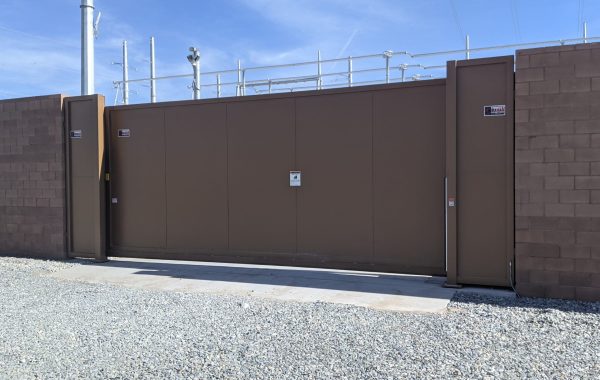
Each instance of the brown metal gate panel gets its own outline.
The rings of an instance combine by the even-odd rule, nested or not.
[[[458,253],[457,270],[458,282],[491,285],[509,286],[509,263],[512,259],[513,251],[513,125],[513,56],[473,61],[461,61],[456,68],[456,81],[457,123],[456,128],[457,150],[457,234]],[[505,114],[484,116],[485,105],[505,105]]]
[[[327,256],[330,260],[372,262],[373,243],[372,170],[373,145],[372,138],[372,95],[368,93],[327,95],[298,98],[296,109],[297,168],[303,172],[303,185],[298,190],[298,251],[302,253],[315,253]]]
[[[228,123],[229,233],[229,248],[233,251],[257,251],[266,253],[283,252],[296,252],[296,193],[289,186],[288,172],[294,168],[294,99],[281,99],[259,100],[254,99],[247,102],[235,102],[228,105]]]
[[[225,251],[228,245],[227,238],[227,131],[226,127],[227,109],[225,104],[209,104],[205,105],[171,107],[165,109],[166,178],[162,181],[166,182],[167,248],[174,251],[195,252],[200,250],[213,251]]]
[[[445,165],[444,115],[445,90],[444,81],[430,81],[428,84],[373,93],[374,153],[374,223],[375,255],[374,260],[392,265],[399,270],[422,273],[441,274],[445,273],[444,238],[444,179]]]
[[[111,174],[116,180],[111,182],[111,246],[118,249],[166,249],[166,213],[165,200],[166,196],[165,175],[165,146],[164,111],[159,108],[149,109],[129,109],[110,113],[110,152]]]
[[[449,79],[312,92],[108,108],[110,134],[111,204],[111,254],[144,257],[175,258],[319,266],[442,275],[446,272],[445,238],[449,239],[447,259],[449,282],[464,282],[507,285],[507,263],[511,258],[512,197],[512,61],[499,60],[459,62],[458,71],[449,71]],[[507,104],[507,114],[505,118],[483,117],[483,104]],[[446,208],[444,177],[448,177],[448,195],[458,199],[458,207]],[[289,171],[302,171],[301,187],[290,187]],[[127,136],[119,137],[119,130],[128,130]],[[448,215],[447,236],[445,232],[445,211]]]
[[[111,205],[111,254],[167,258],[208,259],[401,271],[413,273],[442,274],[444,261],[443,210],[443,98],[443,80],[418,83],[331,91],[250,98],[109,108],[110,126],[111,197],[117,201]],[[302,171],[302,186],[297,188],[289,187],[289,172],[293,170]],[[119,137],[119,130],[128,130],[127,137]]]

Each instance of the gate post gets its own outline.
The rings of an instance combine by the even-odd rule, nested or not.
[[[457,120],[457,100],[456,61],[447,61],[446,95],[446,176],[445,180],[446,186],[444,205],[446,218],[446,264],[447,278],[446,287],[459,287],[457,280],[457,214],[456,201],[457,189],[456,185],[457,145],[457,136],[456,132]]]
[[[447,256],[447,286],[454,286],[459,283],[495,286],[511,286],[514,260],[514,158],[513,146],[514,132],[514,56],[497,57],[447,62],[446,100],[446,168],[447,190],[446,206]]]
[[[104,163],[105,159],[103,114],[105,101],[103,96],[97,95],[65,98],[66,169],[67,189],[67,252],[70,257],[87,257],[94,258],[100,262],[106,261],[105,232],[105,172]]]

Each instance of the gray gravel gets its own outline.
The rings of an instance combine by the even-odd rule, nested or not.
[[[495,298],[473,294],[458,294],[445,314],[416,314],[385,312],[356,307],[319,303],[309,304],[212,295],[138,290],[128,288],[57,281],[46,274],[81,262],[50,262],[0,257],[0,378],[137,378],[274,379],[518,378],[555,379],[600,378],[600,304],[524,299]]]

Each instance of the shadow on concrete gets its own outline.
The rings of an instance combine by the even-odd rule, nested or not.
[[[167,277],[178,279],[185,279],[234,283],[258,284],[344,291],[391,295],[397,295],[432,298],[450,299],[455,291],[442,287],[445,277],[420,276],[338,270],[305,268],[199,262],[180,262],[164,260],[148,260],[119,258],[103,263],[88,263],[93,266],[126,270],[130,274]]]

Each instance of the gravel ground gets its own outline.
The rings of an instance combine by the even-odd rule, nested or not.
[[[0,257],[0,378],[13,379],[40,378],[176,378],[214,379],[291,379],[504,378],[571,379],[600,377],[600,304],[526,299],[495,298],[465,293],[458,295],[444,314],[414,314],[377,311],[364,308],[320,303],[309,304],[212,295],[138,290],[120,287],[59,281],[48,277],[48,273],[82,263],[78,262],[52,262]]]

